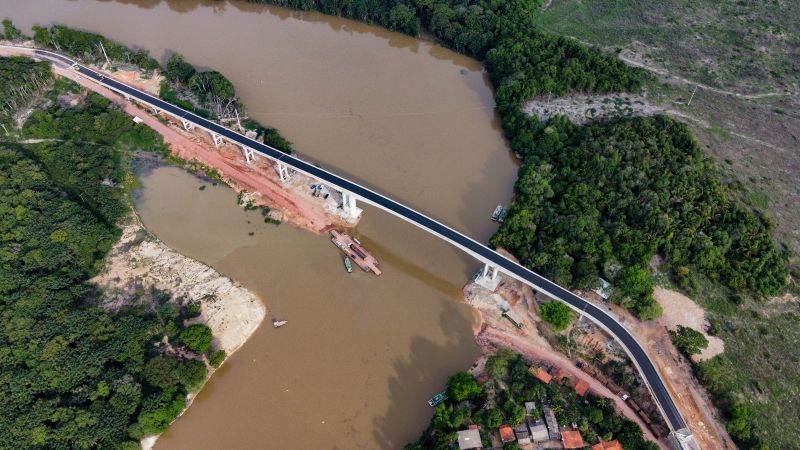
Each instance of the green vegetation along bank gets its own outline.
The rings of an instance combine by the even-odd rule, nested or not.
[[[488,377],[479,384],[471,374],[463,372],[454,375],[448,380],[447,399],[435,407],[434,415],[428,428],[417,441],[406,446],[406,450],[451,449],[457,440],[457,431],[467,430],[470,425],[478,425],[483,448],[492,448],[492,434],[498,435],[498,428],[505,424],[515,427],[525,423],[532,425],[544,420],[542,415],[552,412],[560,429],[576,431],[584,442],[594,444],[601,438],[606,441],[617,440],[626,450],[655,450],[659,446],[646,440],[641,429],[637,424],[618,414],[613,400],[589,395],[582,397],[570,386],[567,379],[554,380],[546,384],[534,376],[530,370],[532,366],[519,355],[507,350],[502,350],[487,359],[486,370]],[[504,450],[522,449],[518,442],[508,442],[503,446]]]
[[[206,325],[183,326],[184,320],[199,315],[197,305],[183,304],[158,291],[151,293],[156,302],[150,307],[124,308],[114,315],[94,305],[102,294],[86,281],[100,270],[105,255],[121,234],[116,224],[130,212],[126,187],[129,155],[132,150],[167,151],[159,136],[148,128],[134,124],[128,116],[98,94],[86,94],[70,81],[45,79],[46,64],[26,62],[18,58],[0,58],[0,85],[5,89],[20,83],[38,87],[13,96],[23,106],[39,95],[43,104],[52,106],[34,111],[21,129],[10,129],[0,145],[0,323],[0,448],[90,448],[139,449],[138,438],[162,432],[186,406],[186,394],[201,388],[207,373],[204,352],[217,365],[224,356],[210,350],[211,333]],[[77,107],[61,106],[78,99]]]
[[[721,183],[712,163],[705,158],[687,127],[667,118],[632,118],[577,127],[558,117],[545,124],[521,111],[521,103],[541,94],[600,93],[639,90],[650,78],[641,70],[628,67],[614,57],[589,48],[572,39],[549,35],[540,26],[540,0],[465,1],[396,0],[329,2],[314,0],[253,0],[303,10],[313,10],[372,23],[413,35],[425,31],[444,45],[483,61],[495,88],[496,105],[512,150],[524,158],[516,188],[517,200],[492,243],[505,246],[529,266],[573,287],[594,285],[599,275],[614,279],[616,291],[613,299],[646,319],[661,313],[652,298],[651,258],[657,254],[666,257],[667,284],[675,282],[729,325],[723,332],[727,350],[761,347],[763,342],[743,335],[742,323],[756,325],[745,299],[781,293],[786,289],[787,254],[771,239],[771,221],[757,210],[735,200],[737,196],[729,184]],[[766,378],[726,354],[712,359],[715,377],[701,376],[728,419],[732,435],[745,449],[771,444],[780,449],[800,440],[757,431],[773,429],[775,415],[767,411],[776,405],[787,412],[797,372],[782,371],[780,380],[770,380],[777,391],[770,395],[768,389],[752,389],[746,377]],[[778,363],[758,352],[760,365]],[[792,429],[800,429],[796,417],[791,417]],[[797,360],[797,349],[787,349]],[[780,337],[763,328],[770,338]]]

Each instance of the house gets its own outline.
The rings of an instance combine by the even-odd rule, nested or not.
[[[623,448],[617,439],[609,441],[603,442],[596,444],[591,447],[592,450],[623,450]]]
[[[526,444],[530,444],[531,442],[530,434],[527,423],[523,422],[514,428],[517,441],[520,445]]]
[[[588,382],[584,379],[580,379],[575,385],[574,388],[578,395],[581,396],[585,396],[588,391],[590,386]]]
[[[502,443],[506,443],[515,441],[516,439],[514,432],[511,426],[507,424],[503,424],[499,429],[501,439]]]
[[[532,402],[525,402],[524,405],[526,410],[526,414],[529,416],[533,415],[536,411],[536,403],[531,401]]]
[[[584,448],[585,444],[579,431],[575,430],[570,430],[561,432],[562,440],[565,449],[573,449]]]
[[[550,440],[561,440],[561,434],[559,430],[558,424],[554,414],[551,408],[544,406],[544,415],[548,430]]]
[[[549,440],[549,435],[547,427],[542,419],[538,419],[538,420],[529,426],[530,432],[530,437],[533,442],[543,442]]]
[[[477,449],[482,449],[482,443],[479,431],[477,428],[471,428],[466,430],[458,431],[458,442],[460,450]]]
[[[530,374],[534,376],[545,384],[549,384],[552,378],[549,373],[540,367],[537,368],[531,367],[528,370]]]

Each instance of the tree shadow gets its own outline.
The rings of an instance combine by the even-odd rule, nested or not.
[[[447,378],[457,372],[469,369],[480,353],[472,334],[470,320],[456,302],[445,302],[440,315],[440,326],[447,339],[444,343],[438,343],[424,337],[418,336],[412,338],[410,346],[410,359],[399,358],[394,362],[395,375],[388,379],[389,395],[391,402],[385,414],[374,419],[373,437],[379,444],[380,448],[391,449],[403,448],[406,444],[415,440],[426,429],[434,411],[427,405],[427,400],[446,388]]]

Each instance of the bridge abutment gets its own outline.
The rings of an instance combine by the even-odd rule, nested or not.
[[[356,200],[356,196],[350,192],[342,191],[342,212],[341,216],[349,223],[355,223],[360,217],[363,211],[363,210],[357,207]]]
[[[474,279],[475,283],[491,291],[495,291],[501,280],[499,276],[499,271],[497,267],[488,264],[484,264],[484,266],[476,275]]]

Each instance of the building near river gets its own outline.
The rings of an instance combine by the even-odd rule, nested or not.
[[[514,428],[515,433],[517,441],[520,445],[529,444],[531,443],[530,432],[527,423],[524,421]]]
[[[502,443],[506,443],[515,441],[516,439],[514,432],[511,426],[507,424],[503,424],[499,429],[501,439]]]
[[[543,442],[549,440],[549,433],[547,427],[542,419],[538,419],[538,420],[529,426],[530,432],[530,437],[533,442]]]
[[[561,433],[562,437],[562,441],[565,449],[577,449],[584,448],[585,444],[581,435],[579,431],[575,430],[568,430]]]
[[[551,408],[545,405],[544,410],[544,415],[548,430],[550,440],[561,440],[561,433],[559,429],[557,419],[556,421],[555,415]]]
[[[623,450],[623,448],[618,440],[614,439],[615,440],[601,442],[593,445],[591,448],[593,450]]]
[[[458,439],[459,449],[461,450],[482,449],[482,443],[479,431],[477,428],[471,428],[466,430],[458,431]]]

